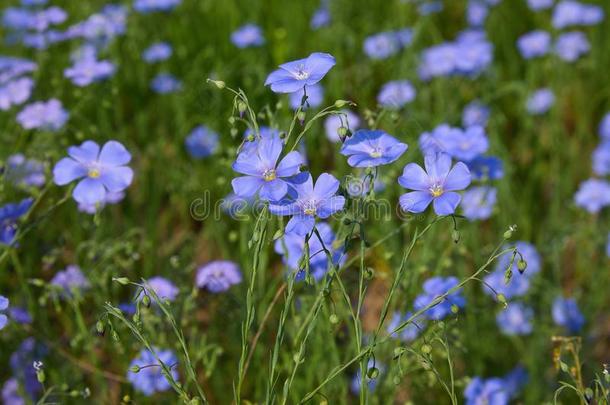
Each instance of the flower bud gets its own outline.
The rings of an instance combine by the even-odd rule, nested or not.
[[[453,304],[451,307],[451,311],[453,314],[457,314],[459,311],[459,307],[457,305]]]
[[[527,263],[525,260],[521,259],[520,259],[517,264],[518,269],[521,274],[525,271],[527,267]]]
[[[422,353],[427,354],[431,353],[432,349],[430,345],[424,344],[421,348]]]
[[[96,324],[96,330],[99,335],[104,335],[105,330],[104,325],[102,321],[98,321]]]
[[[460,232],[456,229],[455,228],[452,232],[452,238],[454,242],[455,243],[457,244],[459,242],[460,238]]]
[[[130,372],[134,373],[138,373],[140,370],[141,369],[140,366],[136,365],[133,366],[129,368]]]
[[[255,136],[253,134],[249,134],[246,138],[247,141],[249,142],[253,142],[255,140]]]
[[[303,111],[299,111],[297,114],[297,118],[301,124],[303,124],[305,120],[306,116],[305,112]]]
[[[336,100],[334,104],[335,108],[340,109],[351,103],[349,101],[343,100],[339,99],[341,100]]]
[[[144,295],[142,299],[142,302],[147,308],[150,307],[151,301],[150,297],[148,295]]]
[[[247,105],[242,101],[238,101],[237,104],[237,108],[240,114],[241,117],[243,114],[247,109]]]
[[[339,321],[339,317],[335,314],[334,313],[330,315],[329,320],[331,323],[332,324],[337,324]]]
[[[348,128],[342,125],[337,129],[337,133],[341,139],[344,139],[348,136],[349,130]]]
[[[279,135],[280,139],[285,139],[287,135],[288,134],[284,131],[280,131]]]
[[[368,369],[367,373],[367,377],[371,379],[376,379],[379,375],[379,369],[375,367],[372,367]]]
[[[113,281],[115,281],[122,285],[127,285],[131,282],[130,281],[128,278],[124,277],[121,277],[117,278],[113,278]]]
[[[236,137],[238,133],[238,130],[235,128],[231,128],[230,130],[230,134],[232,137]]]
[[[208,83],[209,82],[213,84],[219,89],[224,89],[226,85],[224,81],[220,81],[208,79]]]

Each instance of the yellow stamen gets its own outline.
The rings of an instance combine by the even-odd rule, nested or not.
[[[95,168],[90,168],[88,172],[88,177],[93,178],[98,178],[100,177],[100,173],[99,169]]]

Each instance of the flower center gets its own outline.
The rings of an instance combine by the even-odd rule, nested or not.
[[[90,168],[88,172],[88,177],[93,178],[99,178],[101,173],[100,174],[100,170],[97,168]]]
[[[263,172],[263,179],[267,182],[269,182],[275,179],[276,179],[276,173],[275,169],[268,169]]]
[[[308,201],[304,204],[303,209],[304,214],[307,215],[313,216],[315,215],[317,210],[316,203],[315,201],[311,200],[309,201]]]
[[[433,197],[438,197],[443,194],[444,191],[441,184],[435,184],[428,189]]]
[[[304,66],[302,64],[294,74],[295,78],[299,80],[304,80],[308,79],[309,75],[309,73],[304,70]]]
[[[369,155],[373,158],[378,158],[382,156],[382,152],[380,148],[374,148],[373,150],[369,152]]]

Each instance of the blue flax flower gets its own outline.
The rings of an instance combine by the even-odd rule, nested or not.
[[[442,152],[446,153],[447,149],[445,144],[447,139],[461,136],[462,129],[456,127],[452,127],[447,124],[443,123],[434,128],[431,132],[425,132],[420,135],[419,140],[419,145],[420,149],[424,155],[432,154]]]
[[[382,60],[380,59],[385,59],[397,53],[401,49],[401,44],[397,35],[393,32],[381,32],[365,38],[363,45],[363,49],[366,55],[373,59]]]
[[[286,226],[285,233],[295,233],[302,236],[306,235],[312,231],[315,225],[315,217],[326,219],[336,212],[341,211],[345,204],[345,198],[336,194],[340,184],[338,180],[330,174],[326,173],[321,174],[314,185],[311,174],[304,172],[302,177],[306,177],[304,181],[300,179],[294,185],[297,195],[294,200],[285,200],[278,204],[271,204],[269,208],[272,213],[276,215],[293,215]]]
[[[592,165],[594,173],[600,176],[610,175],[610,140],[605,140],[595,149],[592,155]]]
[[[266,78],[265,85],[271,86],[271,90],[277,93],[292,93],[297,91],[306,86],[310,86],[318,83],[335,64],[335,59],[331,54],[315,52],[306,58],[285,63],[281,65]]]
[[[430,154],[425,157],[425,170],[413,162],[404,167],[403,175],[399,177],[398,182],[403,187],[414,191],[401,195],[400,204],[403,210],[414,213],[424,212],[432,201],[436,215],[448,215],[453,214],[460,201],[461,197],[456,191],[465,189],[471,183],[471,176],[466,164],[459,162],[451,168],[451,158],[447,154]]]
[[[13,106],[23,104],[30,96],[35,83],[30,77],[22,77],[4,83],[0,80],[0,110],[4,111],[9,109]]]
[[[67,269],[57,272],[51,281],[50,284],[56,287],[60,290],[60,296],[66,298],[72,297],[75,292],[82,292],[90,287],[90,283],[79,267],[75,265],[70,265],[65,268]]]
[[[179,290],[177,286],[169,280],[163,277],[157,276],[149,279],[144,284],[147,290],[152,290],[162,300],[174,301],[179,293]],[[145,295],[143,293],[139,295],[138,299],[142,299]]]
[[[546,55],[549,51],[551,44],[551,36],[548,32],[541,30],[536,30],[525,34],[520,37],[517,42],[517,45],[522,56],[526,59],[530,59]]]
[[[552,7],[554,3],[554,0],[527,0],[528,7],[532,10],[534,11],[538,11],[548,9]]]
[[[127,373],[127,379],[133,385],[136,390],[141,392],[146,396],[150,396],[158,392],[168,391],[172,387],[162,371],[161,365],[153,353],[146,349],[142,349],[138,356],[131,361],[130,365],[130,369]],[[154,348],[156,355],[161,362],[171,369],[171,375],[174,380],[178,380],[178,374],[176,368],[178,361],[176,355],[170,350],[161,350]],[[134,373],[131,369],[135,367],[139,367],[139,371]]]
[[[238,264],[234,262],[226,260],[216,260],[208,263],[202,266],[197,270],[196,279],[196,285],[200,288],[204,288],[213,293],[217,293],[226,291],[233,285],[241,283],[242,277],[240,269]]]
[[[521,303],[509,303],[506,309],[502,310],[496,317],[496,321],[503,334],[510,335],[527,335],[531,333],[533,328],[532,323],[534,316],[533,310]]]
[[[500,378],[495,378],[483,379],[479,377],[474,377],[464,391],[464,396],[466,399],[466,405],[509,405],[509,395],[506,389],[506,385],[504,380]]]
[[[236,195],[245,198],[249,198],[257,194],[262,200],[271,201],[280,201],[288,192],[290,178],[298,174],[305,161],[301,154],[294,150],[279,161],[283,146],[283,142],[278,135],[274,133],[269,136],[263,136],[254,144],[242,149],[232,167],[236,172],[246,175],[232,179],[232,186]]]
[[[490,217],[497,200],[497,191],[495,187],[481,186],[469,188],[464,194],[461,205],[464,216],[471,221],[478,220],[483,220]]]
[[[471,173],[473,181],[474,180],[480,181],[501,179],[504,175],[502,159],[492,156],[478,156],[478,157],[466,163]]]
[[[561,34],[557,39],[555,43],[555,52],[559,57],[561,59],[567,62],[573,62],[579,59],[583,55],[589,52],[590,48],[590,44],[584,33],[576,31]]]
[[[595,25],[601,22],[604,18],[604,12],[602,8],[596,5],[584,4],[574,0],[561,0],[555,7],[552,18],[552,23],[555,28],[562,29],[570,26],[581,25]]]
[[[398,109],[411,102],[415,99],[416,94],[416,90],[408,80],[401,80],[399,81],[392,81],[384,84],[377,96],[377,101],[381,106],[392,109]]]
[[[422,310],[440,297],[459,284],[459,280],[455,277],[434,277],[429,279],[424,282],[423,287],[424,292],[416,297],[414,303],[414,307],[416,311]],[[437,304],[423,313],[428,319],[435,320],[440,320],[452,313],[451,307],[454,305],[459,308],[463,308],[465,304],[465,299],[462,295],[461,290],[457,290],[449,295]]]
[[[131,159],[131,155],[122,144],[116,141],[107,141],[101,149],[98,144],[92,141],[85,141],[81,145],[68,148],[68,153],[70,157],[64,158],[57,163],[53,170],[54,182],[61,186],[82,178],[73,191],[73,197],[78,203],[87,204],[96,204],[104,201],[108,192],[119,192],[124,190],[131,184],[133,177],[133,170],[127,166]]]
[[[63,107],[61,102],[56,99],[51,99],[45,102],[44,101],[36,102],[26,105],[16,118],[20,125],[25,129],[40,129],[55,132],[62,128],[68,119],[69,118],[69,114]]]
[[[249,47],[254,47],[263,45],[265,41],[262,30],[258,25],[252,24],[247,24],[240,27],[231,34],[231,41],[236,47],[241,49]]]
[[[310,29],[315,30],[329,25],[331,21],[331,16],[327,7],[324,3],[315,11],[311,18],[310,23]]]
[[[442,142],[446,153],[448,154],[457,160],[467,162],[486,152],[489,146],[489,142],[484,129],[480,126],[471,126],[462,131],[456,131],[451,136],[447,136]]]
[[[33,203],[33,198],[28,198],[16,203],[10,203],[0,207],[0,244],[9,245],[13,244],[17,229],[16,223],[19,218],[27,213]]]
[[[610,113],[609,111],[602,119],[599,125],[598,132],[601,138],[606,140],[610,140]]]
[[[152,63],[167,60],[172,54],[172,48],[170,44],[166,42],[156,42],[148,47],[143,53],[142,57],[146,63]]]
[[[526,106],[527,111],[532,115],[540,115],[545,113],[552,107],[555,102],[555,96],[551,89],[546,88],[542,88],[537,90],[527,99]]]
[[[134,10],[140,13],[145,14],[159,11],[166,12],[170,11],[180,4],[182,0],[134,0],[133,6]]]
[[[464,107],[462,114],[462,125],[465,127],[476,126],[474,125],[485,127],[489,119],[490,113],[489,107],[484,104],[480,102],[475,100]]]
[[[348,164],[353,167],[374,167],[389,164],[397,160],[407,150],[408,146],[382,130],[372,130],[362,129],[357,131],[353,135],[345,141],[341,149],[341,154],[348,157]]]
[[[606,206],[610,205],[610,183],[604,180],[591,178],[581,183],[579,188],[574,197],[576,205],[583,208],[591,213],[596,213]]]
[[[158,73],[152,80],[150,85],[152,90],[159,94],[167,94],[176,92],[182,90],[182,82],[170,73]]]
[[[90,85],[92,83],[106,79],[113,75],[115,71],[115,65],[106,60],[98,60],[94,57],[84,57],[74,62],[74,65],[64,70],[64,76],[72,81],[76,86],[83,87]]]
[[[194,159],[201,159],[209,156],[213,154],[218,150],[219,144],[219,138],[216,132],[204,125],[196,126],[187,137],[185,141],[187,151]]]
[[[0,330],[4,329],[8,322],[8,318],[6,314],[2,313],[7,310],[8,310],[9,306],[9,299],[1,295],[0,296]]]
[[[576,300],[572,298],[557,297],[554,301],[552,307],[552,316],[554,323],[568,330],[569,333],[576,334],[581,330],[585,322],[584,317],[578,307]]]

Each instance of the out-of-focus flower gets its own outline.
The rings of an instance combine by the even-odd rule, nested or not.
[[[471,173],[473,180],[479,181],[494,180],[502,178],[504,174],[502,160],[493,156],[479,156],[474,159],[466,163]]]
[[[548,9],[552,7],[554,2],[554,0],[527,0],[527,3],[530,9],[534,11],[538,11]]]
[[[322,103],[324,98],[324,88],[318,83],[307,87],[306,89],[302,88],[294,93],[290,93],[289,97],[290,101],[290,106],[295,110],[301,106],[301,102],[306,90],[307,97],[307,99],[304,108],[310,107],[315,108],[319,107]]]
[[[310,86],[318,83],[335,64],[335,59],[331,54],[315,52],[306,58],[285,63],[281,65],[266,78],[265,85],[271,87],[271,90],[277,93],[292,93],[297,91],[306,86]]]
[[[151,89],[157,93],[162,94],[167,94],[179,91],[182,89],[182,82],[175,77],[171,74],[167,73],[160,73],[155,76],[151,82]]]
[[[315,11],[311,18],[310,22],[310,26],[312,30],[316,30],[329,25],[331,21],[331,16],[329,11],[326,5],[322,5]]]
[[[179,290],[173,282],[163,277],[157,276],[149,279],[144,283],[146,290],[151,289],[162,300],[174,301],[179,293]],[[140,294],[138,299],[142,299],[145,294]]]
[[[414,304],[415,311],[420,311],[437,300],[459,284],[459,280],[455,277],[434,277],[425,281],[423,285],[423,293],[416,297]],[[466,302],[462,294],[461,290],[457,290],[448,295],[436,305],[425,311],[423,315],[432,320],[441,320],[452,313],[452,307],[463,308]]]
[[[205,125],[201,125],[194,128],[184,141],[188,152],[193,158],[200,159],[207,157],[213,154],[218,150],[219,144],[219,138],[217,133]]]
[[[554,104],[555,100],[555,96],[552,90],[547,88],[543,88],[535,91],[527,100],[526,104],[526,108],[529,113],[533,115],[541,115],[547,112]]]
[[[33,400],[37,397],[42,388],[41,384],[38,382],[33,364],[34,361],[39,361],[44,358],[47,352],[47,348],[43,345],[39,343],[32,337],[28,337],[22,341],[17,349],[10,357],[10,367],[15,378],[23,384],[23,388],[26,394]]]
[[[196,285],[200,288],[204,288],[213,293],[217,293],[226,291],[233,285],[241,283],[242,277],[238,264],[234,262],[225,260],[216,260],[208,263],[198,269],[196,276]]]
[[[506,390],[504,381],[500,378],[495,378],[483,379],[479,377],[475,377],[469,383],[464,392],[464,396],[466,399],[466,405],[479,405],[483,404],[496,405],[508,405],[509,401],[509,396]]]
[[[580,58],[584,54],[588,53],[590,49],[590,45],[588,40],[584,33],[576,31],[561,34],[557,39],[555,45],[555,53],[563,60],[567,62],[573,62]]]
[[[610,205],[610,183],[604,180],[591,178],[585,181],[580,184],[579,188],[574,197],[576,205],[583,208],[591,213],[596,213],[606,206]]]
[[[605,140],[595,149],[592,155],[592,164],[594,173],[600,176],[610,175],[610,140]]]
[[[180,4],[182,0],[134,0],[133,6],[134,10],[140,13],[144,14],[161,11],[164,12],[170,11]]]
[[[466,18],[469,25],[477,27],[483,26],[488,15],[489,11],[489,6],[484,2],[480,0],[469,0],[467,5],[466,14]]]
[[[397,160],[408,148],[407,144],[400,142],[392,136],[381,130],[370,130],[362,129],[357,131],[343,143],[340,153],[345,156],[348,156],[348,164],[353,167],[374,167],[389,164]]]
[[[100,81],[111,77],[115,71],[115,66],[110,61],[104,60],[97,60],[94,58],[86,57],[74,62],[73,66],[64,70],[64,76],[72,81],[72,83],[80,87],[84,87],[89,85],[94,82]]]
[[[600,23],[604,18],[604,13],[602,8],[598,6],[589,4],[585,4],[572,0],[561,0],[555,7],[552,18],[552,23],[555,28],[562,29],[570,26],[581,25],[594,25]]]
[[[490,113],[489,107],[484,104],[480,102],[475,100],[466,105],[462,113],[462,125],[465,127],[475,126],[476,125],[484,127],[486,126],[489,119]]]
[[[398,338],[404,342],[410,342],[416,339],[426,326],[426,320],[423,316],[419,316],[407,325],[399,332],[395,333],[393,336]],[[403,315],[398,312],[395,312],[392,317],[387,327],[388,333],[391,333],[403,323],[412,317],[413,313],[411,312],[407,312]]]
[[[308,243],[309,271],[316,281],[319,281],[326,273],[328,266],[328,257],[324,251],[324,247],[330,251],[332,256],[332,262],[337,265],[342,257],[343,249],[334,247],[335,236],[330,226],[325,223],[318,223],[317,229],[322,239],[323,245],[317,235],[313,235],[309,238]],[[294,233],[286,233],[283,237],[275,241],[275,252],[282,255],[284,263],[291,269],[297,272],[297,280],[302,280],[305,276],[305,263],[300,262],[304,254],[305,244],[305,236],[298,235]]]
[[[526,335],[532,332],[532,322],[534,315],[533,310],[529,307],[526,306],[521,303],[513,303],[515,302],[507,304],[509,305],[497,315],[496,319],[498,326],[503,333],[507,335]]]
[[[27,213],[33,204],[33,198],[26,198],[17,203],[10,203],[0,207],[0,244],[7,245],[12,245],[14,241],[17,230],[17,223],[18,219]]]
[[[419,138],[419,145],[420,149],[424,155],[439,153],[446,153],[447,149],[445,143],[447,139],[461,136],[462,129],[456,127],[452,127],[446,124],[440,124],[431,131],[422,133]]]
[[[569,333],[576,334],[580,331],[585,322],[584,316],[583,316],[578,307],[576,300],[572,298],[557,297],[554,301],[552,307],[552,316],[555,323],[556,324],[563,327],[568,330]]]
[[[66,269],[55,274],[50,283],[52,285],[58,287],[61,291],[61,297],[72,297],[75,292],[82,292],[90,287],[90,283],[79,267],[75,265],[68,265]]]
[[[36,102],[26,105],[16,118],[22,127],[26,129],[37,129],[51,131],[57,131],[63,127],[69,117],[69,113],[64,109],[61,102],[56,99],[51,99],[47,101]]]
[[[360,125],[360,118],[356,114],[349,110],[342,110],[340,114],[336,114],[330,115],[325,119],[324,124],[326,136],[331,142],[337,143],[342,141],[341,137],[339,134],[339,128],[343,127],[352,131],[358,129]]]
[[[460,34],[454,42],[447,42],[425,49],[422,54],[420,65],[418,69],[421,80],[429,80],[435,77],[444,76],[461,75],[471,77],[475,77],[485,70],[491,64],[493,57],[493,45],[485,39],[484,33],[477,31],[467,31]]]
[[[19,381],[15,378],[10,378],[3,385],[1,394],[4,405],[25,405],[26,403],[24,399],[21,395],[19,389]]]
[[[106,46],[114,37],[125,34],[128,10],[126,6],[113,4],[108,4],[98,13],[93,14],[86,19],[68,28],[63,39],[83,38],[90,44],[99,47]]]
[[[261,199],[269,201],[279,201],[288,193],[290,179],[299,173],[304,160],[300,153],[296,151],[290,152],[280,160],[279,159],[282,152],[283,142],[277,134],[272,136],[262,137],[257,142],[255,149],[249,148],[242,149],[232,167],[234,171],[245,175],[231,180],[234,193],[241,197],[248,198],[258,194]]]
[[[9,306],[9,299],[1,295],[0,296],[0,330],[4,329],[6,326],[8,322],[8,318],[4,311],[8,310]]]
[[[166,376],[162,373],[161,363],[171,369],[170,373],[173,379],[177,381],[179,377],[176,367],[178,362],[177,358],[173,351],[169,350],[160,350],[157,348],[153,348],[155,355],[147,349],[143,349],[138,356],[131,361],[129,370],[127,373],[127,379],[133,386],[136,390],[141,392],[146,396],[151,396],[157,392],[161,392],[169,390],[171,386]],[[139,371],[135,372],[136,368]]]
[[[463,194],[461,206],[463,211],[464,216],[470,220],[482,220],[490,217],[497,200],[497,191],[495,187],[480,186],[476,187],[472,187]]]
[[[116,141],[107,141],[101,149],[98,144],[92,141],[85,141],[81,145],[68,148],[68,153],[70,157],[64,158],[55,165],[53,172],[55,184],[62,186],[82,178],[73,191],[73,197],[79,203],[90,205],[100,203],[105,201],[107,193],[116,193],[125,190],[131,183],[133,179],[133,170],[127,166],[131,159],[131,155],[122,144]]]
[[[156,42],[148,47],[143,53],[142,56],[143,60],[149,63],[153,63],[166,60],[172,55],[172,48],[170,44],[166,42]]]
[[[4,85],[10,81],[19,77],[27,73],[33,72],[38,67],[35,63],[30,60],[12,57],[2,56],[0,54],[0,85]]]
[[[21,307],[13,306],[10,307],[8,312],[11,319],[20,324],[32,324],[32,318],[27,309]]]
[[[376,59],[378,60],[385,59],[395,54],[400,50],[401,46],[399,39],[394,32],[382,32],[370,36],[365,39],[363,45],[363,49],[366,55],[372,59]]]
[[[303,173],[299,177],[305,178],[294,183],[294,188],[296,192],[296,197],[292,200],[285,200],[278,204],[270,204],[269,208],[271,213],[282,216],[293,215],[287,224],[285,230],[286,233],[295,233],[302,236],[309,234],[313,229],[315,225],[315,217],[326,219],[336,212],[340,211],[344,208],[345,202],[345,197],[336,194],[340,184],[338,180],[330,174],[326,173],[321,174],[314,185],[311,174],[307,173]]]
[[[231,34],[231,41],[236,47],[241,49],[249,47],[254,47],[263,45],[265,43],[265,39],[262,30],[258,25],[252,24],[247,24],[240,27]]]
[[[417,164],[411,163],[405,166],[403,173],[398,180],[399,184],[403,187],[414,191],[401,195],[399,200],[402,209],[409,212],[416,213],[423,212],[432,201],[436,215],[449,215],[454,213],[462,197],[456,191],[465,189],[471,183],[471,175],[466,165],[460,161],[451,167],[451,158],[446,153],[425,155],[425,170]]]
[[[480,126],[471,126],[462,131],[456,131],[450,136],[445,137],[443,140],[443,145],[446,153],[458,160],[466,162],[472,160],[478,156],[486,152],[489,146],[489,142],[484,129]]]
[[[6,179],[16,185],[23,186],[41,187],[45,182],[44,167],[42,163],[36,160],[28,159],[22,154],[15,154],[8,157],[5,167],[0,172],[3,171]]]
[[[439,0],[428,0],[430,1],[425,1],[418,6],[418,11],[420,15],[425,16],[435,14],[441,12],[443,9],[443,1]]]
[[[23,104],[30,96],[35,82],[31,78],[25,77],[21,77],[4,84],[0,83],[0,110],[8,110],[13,106]]]
[[[517,42],[517,45],[522,56],[526,59],[530,59],[546,55],[549,51],[551,44],[551,36],[548,32],[541,30],[535,30],[520,36]]]
[[[380,105],[387,108],[396,109],[400,108],[414,100],[416,93],[415,89],[408,80],[401,80],[399,81],[392,81],[384,84],[377,96],[377,100]]]
[[[114,192],[108,191],[103,201],[98,202],[94,204],[78,203],[78,210],[92,215],[98,212],[103,209],[106,205],[110,204],[112,205],[117,204],[123,200],[125,196],[124,191]]]

